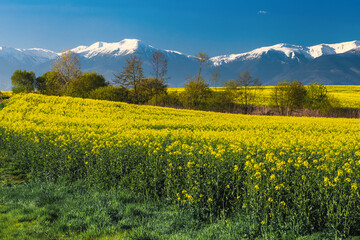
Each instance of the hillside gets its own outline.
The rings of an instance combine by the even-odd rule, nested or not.
[[[85,186],[103,190],[111,189],[116,193],[117,189],[125,189],[146,198],[172,205],[176,215],[185,209],[204,222],[208,223],[226,216],[228,229],[238,229],[237,236],[263,236],[262,230],[271,232],[272,236],[281,237],[284,233],[299,236],[320,232],[345,236],[358,235],[360,217],[358,213],[360,202],[359,194],[360,154],[359,119],[307,118],[239,115],[174,109],[83,99],[26,94],[13,96],[0,112],[0,168],[7,168],[32,180],[50,184],[59,180],[73,183],[79,181]],[[73,231],[79,234],[92,228],[87,221]],[[75,216],[68,213],[71,219],[83,219],[93,214],[92,210]],[[110,217],[124,205],[115,205],[112,211],[104,214]],[[112,221],[113,226],[122,226],[123,219]],[[179,230],[169,227],[165,235]],[[242,218],[233,223],[231,219],[234,215]],[[329,213],[335,208],[343,210]],[[84,199],[84,205],[92,199]],[[122,232],[130,230],[115,228]],[[52,226],[53,222],[48,222],[46,226]],[[137,210],[137,217],[143,213]],[[275,228],[282,223],[282,229]]]

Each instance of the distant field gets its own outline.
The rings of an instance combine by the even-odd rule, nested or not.
[[[326,86],[328,90],[328,94],[338,99],[343,107],[356,108],[360,108],[360,85],[329,85],[331,86]],[[258,96],[258,105],[269,105],[271,96],[272,89],[275,87],[271,86],[264,86],[266,87],[262,87],[262,91],[259,91]],[[169,92],[174,92],[176,91],[180,92],[184,91],[184,88],[169,88]],[[219,87],[215,88],[213,87],[210,89],[220,91],[224,90],[224,88],[223,87]]]
[[[337,85],[333,85],[329,86],[326,86],[328,91],[329,96],[333,96],[339,100],[342,106],[343,107],[356,108],[360,108],[360,86],[356,85],[343,85],[335,86]],[[260,95],[264,100],[266,106],[270,102],[271,93],[274,87],[272,86],[270,87],[263,87],[263,90]]]
[[[0,91],[4,96],[11,96],[12,95],[12,91]]]

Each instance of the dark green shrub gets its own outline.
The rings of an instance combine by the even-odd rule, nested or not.
[[[93,73],[85,72],[81,77],[71,80],[69,83],[67,94],[71,96],[76,97],[87,98],[92,90],[102,87],[108,86],[108,84],[103,76],[94,72]]]
[[[290,115],[294,110],[303,108],[305,103],[306,95],[307,97],[307,92],[305,87],[301,81],[295,81],[285,80],[276,84],[273,90],[272,95],[272,105],[276,106],[279,112],[283,115]]]
[[[156,96],[153,96],[147,103],[147,104],[152,105],[154,105],[166,107],[183,107],[183,105],[181,101],[181,94],[177,92],[165,92],[163,93],[158,95],[156,100]]]
[[[114,101],[129,102],[130,97],[129,90],[123,87],[105,86],[107,87],[100,87],[94,90],[89,93],[89,98],[94,99],[103,100]]]

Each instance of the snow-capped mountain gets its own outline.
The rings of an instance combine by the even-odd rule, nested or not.
[[[349,42],[340,43],[334,44],[321,44],[313,46],[308,47],[304,47],[290,44],[282,43],[271,46],[266,47],[262,47],[246,53],[224,55],[211,58],[215,66],[217,66],[234,61],[240,60],[240,61],[257,59],[266,54],[270,52],[277,52],[283,54],[287,58],[295,59],[297,55],[302,55],[309,59],[317,58],[321,56],[328,55],[339,54],[344,53],[360,46],[360,41],[351,41]]]
[[[137,54],[141,58],[145,75],[150,75],[152,71],[150,61],[154,52],[157,51],[161,51],[168,60],[168,66],[169,86],[182,86],[185,81],[186,74],[194,75],[198,68],[198,63],[194,57],[186,55],[176,51],[158,49],[139,40],[135,39],[125,39],[121,41],[113,43],[99,42],[93,44],[89,46],[81,46],[70,50],[79,55],[81,61],[82,67],[84,71],[94,71],[103,74],[107,80],[111,82],[115,72],[121,72],[127,57],[132,54]]]
[[[59,54],[49,50],[39,48],[23,49],[19,49],[4,47],[0,47],[0,57],[4,57],[9,58],[15,61],[15,60],[21,62],[27,61],[37,63],[42,63],[47,61],[50,59],[56,59],[59,55]]]
[[[111,55],[115,57],[120,56],[132,54],[136,51],[151,51],[152,49],[156,49],[151,46],[147,46],[139,40],[135,39],[125,39],[121,41],[113,43],[97,42],[89,46],[80,46],[70,50],[86,58],[92,58],[98,56]]]
[[[326,84],[360,84],[360,73],[359,75],[360,65],[353,66],[354,60],[350,62],[343,57],[343,54],[354,55],[356,50],[360,48],[360,41],[351,41],[334,44],[323,44],[307,47],[282,43],[267,47],[262,47],[246,53],[235,54],[219,56],[211,58],[214,66],[218,68],[224,79],[234,78],[239,72],[243,72],[248,68],[253,75],[259,77],[264,85],[273,85],[282,80],[287,79],[295,79],[303,81],[304,83],[319,82]],[[337,65],[330,64],[328,59],[335,60]],[[353,70],[348,71],[348,67]],[[334,68],[338,69],[335,72]]]
[[[233,78],[248,68],[253,76],[259,77],[264,85],[274,85],[278,81],[288,78],[301,80],[307,83],[315,81],[327,84],[360,84],[360,41],[352,41],[334,44],[322,44],[306,47],[283,43],[259,48],[249,52],[236,54],[217,56],[210,59],[211,64],[203,71],[205,78],[210,79],[211,72],[217,67],[219,71],[221,80],[227,80]],[[195,57],[176,51],[159,49],[136,39],[125,39],[119,42],[110,43],[104,42],[97,42],[89,46],[79,46],[70,50],[80,57],[83,71],[95,71],[104,75],[107,80],[111,82],[115,73],[121,71],[127,57],[131,54],[138,54],[142,60],[145,74],[150,76],[151,72],[150,60],[154,51],[161,51],[168,60],[168,82],[170,87],[182,87],[188,77],[194,75],[198,70],[199,64]],[[6,90],[11,88],[10,76],[17,69],[24,69],[35,72],[38,76],[50,70],[54,60],[62,54],[41,48],[21,49],[0,47],[0,89]]]
[[[70,50],[78,54],[83,57],[88,58],[110,55],[114,57],[117,57],[131,54],[136,53],[140,55],[152,54],[155,51],[162,51],[165,55],[170,56],[173,54],[180,55],[185,55],[177,51],[167,50],[161,50],[154,47],[150,45],[148,45],[137,39],[125,39],[119,42],[110,43],[102,42],[97,42],[89,46],[80,46]],[[186,57],[191,57],[190,55]]]
[[[308,53],[314,58],[316,58],[325,55],[341,54],[347,52],[356,48],[360,46],[360,41],[352,41],[350,42],[346,42],[334,44],[321,44],[313,46],[308,48]]]
[[[308,58],[311,58],[311,56],[306,50],[306,49],[300,46],[282,43],[281,44],[277,44],[272,46],[264,47],[259,48],[249,52],[237,54],[224,55],[211,58],[211,60],[215,66],[219,66],[225,64],[235,61],[242,61],[258,59],[262,57],[264,55],[268,54],[272,52],[277,52],[277,53],[282,55],[286,58],[290,58],[292,59],[296,58],[296,55],[303,55]]]

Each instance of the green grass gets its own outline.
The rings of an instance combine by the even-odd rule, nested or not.
[[[122,190],[99,191],[84,187],[79,183],[69,185],[64,183],[50,184],[37,183],[33,182],[15,186],[2,186],[0,193],[0,239],[7,239],[232,239],[233,234],[246,238],[246,234],[239,232],[238,224],[228,224],[221,219],[211,224],[207,224],[192,216],[192,214],[173,205],[167,206],[165,202],[157,203],[142,198]]]
[[[335,239],[335,233],[330,231],[326,233],[317,233],[310,236],[297,237],[293,232],[282,232],[277,229],[255,225],[250,219],[245,219],[238,215],[234,215],[227,218],[218,218],[211,222],[204,222],[192,214],[189,210],[181,208],[175,205],[167,205],[165,200],[158,202],[148,200],[124,190],[116,189],[102,191],[87,187],[80,182],[69,184],[61,181],[57,183],[25,182],[15,185],[13,181],[4,181],[0,189],[0,239],[297,239]]]
[[[185,228],[196,229],[200,223],[191,218],[186,214],[179,213],[171,207],[145,200],[128,192],[120,190],[99,191],[85,187],[80,182],[73,184],[58,183],[54,184],[30,183],[14,186],[2,186],[0,194],[0,239],[7,239],[120,239],[127,238],[132,239],[137,236],[141,239],[146,239],[145,236],[156,239],[160,237],[175,233],[181,233]]]

